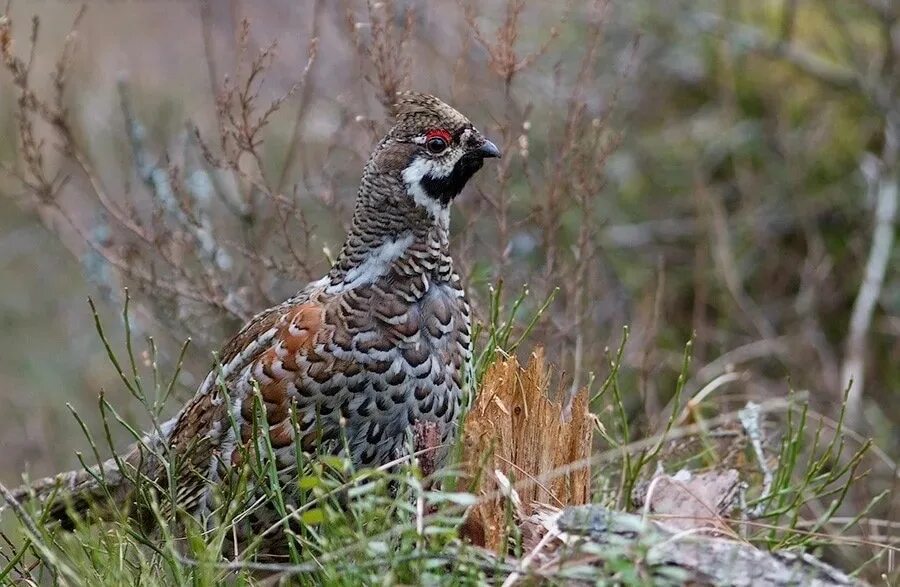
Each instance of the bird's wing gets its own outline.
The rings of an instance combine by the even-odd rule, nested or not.
[[[264,400],[273,442],[281,444],[290,424],[287,417],[289,404],[288,385],[299,369],[298,362],[311,348],[320,330],[326,307],[317,291],[309,291],[258,315],[225,345],[214,368],[210,372],[196,394],[163,430],[169,462],[174,458],[180,484],[179,493],[201,493],[207,483],[218,460],[231,457],[228,453],[234,448],[227,443],[237,434],[229,434],[234,424],[240,426],[240,436],[246,442],[243,418],[233,422],[231,410],[245,403],[252,408],[253,402],[247,401],[248,387],[259,390]],[[142,469],[153,477],[161,478],[165,471],[152,472]],[[187,495],[178,502],[182,505],[190,501]]]

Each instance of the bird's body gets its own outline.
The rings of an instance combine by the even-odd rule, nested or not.
[[[462,404],[465,367],[470,357],[470,309],[449,252],[449,204],[487,157],[500,156],[495,146],[484,139],[465,117],[434,97],[404,93],[396,109],[397,123],[375,149],[364,170],[351,228],[340,255],[328,274],[280,305],[257,314],[222,350],[216,363],[193,398],[172,418],[121,458],[101,466],[108,485],[101,490],[94,477],[84,471],[56,476],[17,493],[18,498],[41,497],[58,486],[69,493],[69,503],[86,507],[101,495],[127,501],[137,472],[165,491],[175,462],[177,509],[206,518],[216,507],[213,488],[228,484],[248,457],[271,454],[283,483],[296,474],[297,452],[347,454],[357,466],[380,466],[400,456],[413,426],[421,422],[434,422],[444,445],[453,441]],[[256,517],[249,515],[242,534],[256,534],[273,518],[264,506]]]

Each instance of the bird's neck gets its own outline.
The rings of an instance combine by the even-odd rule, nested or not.
[[[419,206],[407,193],[401,181],[389,186],[382,176],[380,185],[373,185],[364,178],[357,201],[352,223],[340,254],[329,274],[331,283],[357,284],[370,283],[381,280],[418,279],[425,277],[430,281],[449,281],[455,276],[449,249],[449,211],[445,208],[436,212]]]

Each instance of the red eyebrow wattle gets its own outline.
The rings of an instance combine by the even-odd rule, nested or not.
[[[433,129],[435,130],[428,131],[425,136],[426,141],[435,138],[440,138],[444,139],[448,143],[450,143],[452,138],[450,134],[447,130],[443,129]]]

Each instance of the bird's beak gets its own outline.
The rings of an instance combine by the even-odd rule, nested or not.
[[[501,158],[501,153],[498,147],[494,143],[489,140],[485,139],[481,146],[473,152],[482,158]]]

